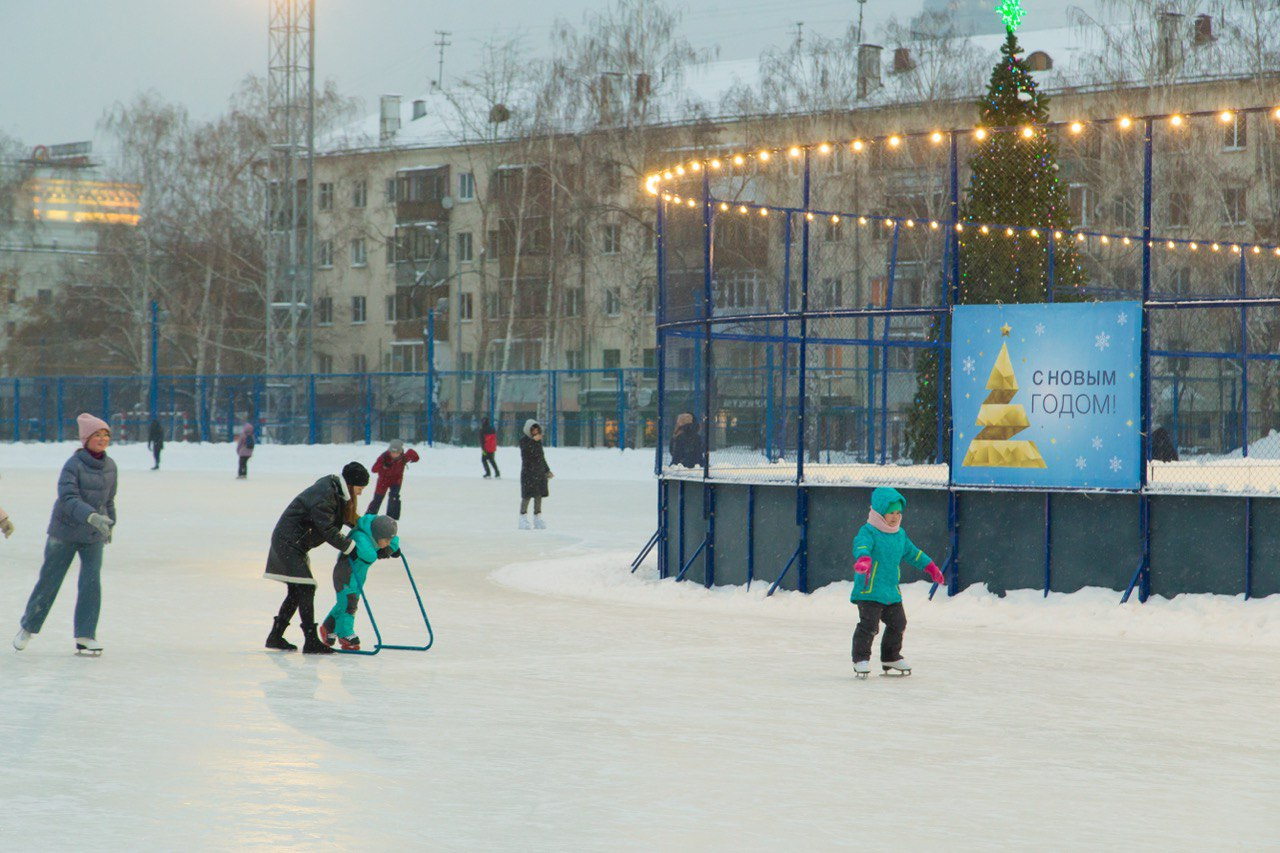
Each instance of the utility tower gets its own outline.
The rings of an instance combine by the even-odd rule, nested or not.
[[[265,369],[268,374],[298,374],[312,371],[313,195],[314,125],[314,0],[269,0],[268,142],[270,146],[266,190],[267,261],[266,303],[267,325]],[[270,386],[267,405],[270,415],[288,415],[299,395],[287,384]]]

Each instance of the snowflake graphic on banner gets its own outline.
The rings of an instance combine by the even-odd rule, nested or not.
[[[1116,322],[1121,326],[1127,325],[1128,319],[1128,315],[1124,313],[1119,313],[1116,318]]]
[[[1077,468],[1082,470],[1086,468],[1087,463],[1085,458],[1081,456],[1077,458],[1075,463]]]
[[[1122,466],[1121,460],[1117,457],[1113,456],[1110,460],[1109,464],[1112,471],[1115,472],[1120,470]]]
[[[1046,328],[1043,323],[1037,323],[1034,329],[1036,336],[1042,336],[1046,333]]]
[[[1103,332],[1098,334],[1095,340],[1095,347],[1102,351],[1106,350],[1110,345],[1110,337],[1107,333]]]
[[[963,369],[966,374],[972,374],[976,367],[974,359],[970,357],[966,357],[963,362]]]
[[[1094,450],[1101,450],[1103,446],[1103,442],[1101,438],[1096,435],[1092,440],[1092,446]]]

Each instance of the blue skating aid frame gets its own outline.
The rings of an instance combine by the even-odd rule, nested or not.
[[[349,650],[333,649],[336,653],[362,655],[375,655],[384,649],[390,649],[425,652],[431,648],[434,642],[434,634],[419,592],[406,559],[401,552],[401,559],[428,633],[427,644],[420,646],[392,644],[383,643],[382,638],[367,597],[362,588],[361,597],[375,635],[376,641],[372,649]]]

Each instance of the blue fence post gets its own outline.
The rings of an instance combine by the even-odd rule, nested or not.
[[[626,449],[626,428],[625,421],[627,412],[626,401],[624,375],[623,369],[619,368],[616,374],[618,418],[617,442],[620,452]]]
[[[159,316],[158,301],[153,299],[150,304],[151,321],[150,328],[151,335],[150,348],[150,368],[149,405],[150,415],[153,420],[157,417],[158,409],[158,338]]]
[[[666,369],[665,334],[663,328],[666,321],[666,315],[665,234],[666,226],[664,201],[660,193],[655,195],[656,260],[657,266],[655,315],[656,315],[655,365],[657,369],[657,391],[656,420],[657,438],[655,442],[655,475],[660,474],[662,469],[665,428],[665,379]],[[665,553],[665,516],[664,518],[664,549]]]
[[[801,254],[800,334],[799,373],[797,384],[798,401],[797,422],[796,483],[803,483],[805,458],[807,446],[807,345],[810,265],[809,254],[810,238],[811,162],[810,149],[805,147],[803,158],[802,199],[805,217],[801,220]],[[804,559],[803,554],[801,560],[803,565]]]
[[[715,535],[716,527],[715,510],[716,488],[714,483],[704,482],[704,506],[706,510],[707,529],[706,538],[706,552],[704,558],[704,586],[710,588],[714,585],[715,571]]]
[[[373,404],[373,399],[372,376],[366,374],[365,379],[364,443],[367,445],[371,444],[372,438]]]
[[[558,446],[558,424],[560,416],[558,370],[552,369],[548,370],[550,391],[549,396],[549,403],[550,409],[549,413],[551,446]]]
[[[888,438],[888,385],[889,363],[889,335],[891,314],[886,314],[883,318],[882,341],[881,410],[880,463],[885,464],[887,460]],[[901,223],[899,220],[894,220],[891,253],[886,292],[885,306],[886,310],[891,310],[893,305],[894,289]]]
[[[13,440],[16,443],[21,441],[21,431],[20,427],[21,417],[21,385],[20,380],[15,378],[13,381]]]
[[[1141,444],[1140,487],[1145,491],[1148,481],[1148,472],[1151,456],[1150,427],[1151,423],[1150,376],[1150,318],[1148,304],[1150,300],[1152,269],[1151,249],[1152,237],[1152,169],[1153,147],[1153,119],[1147,118],[1144,123],[1142,279],[1141,382],[1140,388],[1141,400]],[[1144,540],[1150,533],[1144,526]],[[1149,538],[1144,545],[1144,554],[1149,544]]]
[[[208,425],[208,406],[206,380],[205,376],[197,376],[196,381],[196,392],[197,396],[196,407],[198,438],[201,443],[210,441]]]
[[[703,303],[704,342],[703,375],[704,394],[703,407],[703,478],[709,478],[712,422],[711,415],[712,340],[714,243],[713,238],[714,218],[710,198],[708,170],[703,169],[701,198],[704,230],[703,239],[704,282]]]
[[[1249,449],[1249,358],[1247,316],[1247,305],[1242,302],[1240,309],[1240,327],[1241,347],[1240,351],[1242,394],[1242,433],[1241,437],[1242,457],[1247,457]],[[1240,252],[1239,271],[1239,279],[1240,299],[1247,299],[1247,277],[1246,254],[1243,248]]]
[[[774,433],[774,378],[773,347],[766,348],[766,402],[765,425],[765,448],[766,458],[769,462],[773,462],[775,458],[773,449]]]
[[[105,420],[110,418],[110,382],[109,378],[103,378],[102,383],[102,416]]]
[[[60,441],[63,429],[64,419],[64,380],[60,376],[56,381],[56,401],[55,410],[56,426],[54,438],[55,441]]]
[[[317,401],[315,374],[311,374],[308,378],[308,444],[315,445],[319,440],[318,406]]]

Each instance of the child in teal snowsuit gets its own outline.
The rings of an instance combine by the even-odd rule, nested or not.
[[[944,576],[933,561],[911,541],[900,525],[906,498],[895,489],[881,487],[873,491],[868,519],[855,536],[853,546],[854,578],[851,602],[858,604],[860,620],[853,635],[852,650],[855,671],[861,674],[868,673],[872,643],[883,620],[886,628],[881,644],[881,663],[885,670],[909,671],[910,667],[901,656],[902,639],[907,622],[899,588],[901,563],[905,561],[922,570],[936,583],[943,583]]]
[[[358,609],[360,596],[369,568],[375,559],[400,556],[396,520],[387,515],[363,515],[349,534],[355,546],[349,554],[341,554],[335,564],[333,579],[338,600],[320,627],[320,637],[327,645],[333,645],[335,636],[343,650],[360,650],[360,641],[354,632],[354,617]]]

